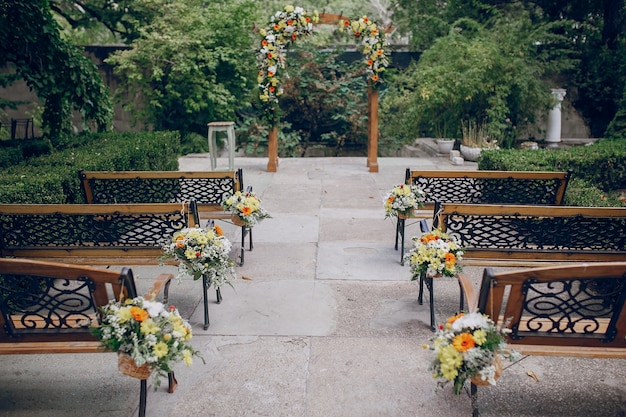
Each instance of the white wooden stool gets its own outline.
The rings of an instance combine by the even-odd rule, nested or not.
[[[234,170],[235,137],[234,122],[210,122],[208,125],[208,141],[211,164],[211,169],[215,171],[217,164],[217,150],[218,152],[216,137],[218,132],[226,132],[227,136],[226,146],[228,147],[229,166],[229,170]]]

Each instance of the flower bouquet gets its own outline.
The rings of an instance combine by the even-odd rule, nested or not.
[[[177,309],[173,306],[166,308],[162,303],[148,300],[141,297],[120,301],[111,301],[101,309],[101,323],[92,327],[91,332],[99,338],[102,344],[110,351],[117,352],[120,357],[120,369],[122,369],[123,358],[127,356],[131,358],[139,368],[147,368],[147,373],[143,376],[131,375],[141,379],[145,379],[155,372],[155,386],[159,386],[161,377],[172,371],[175,364],[182,360],[187,366],[191,365],[193,356],[200,356],[198,352],[192,348],[189,342],[192,337],[191,327],[187,321],[181,317]]]
[[[511,331],[507,329],[498,329],[493,321],[481,313],[462,313],[455,316],[448,318],[446,323],[440,326],[432,340],[432,347],[425,343],[424,348],[434,350],[436,356],[430,367],[433,372],[433,377],[437,379],[439,387],[443,387],[450,381],[454,381],[454,392],[459,395],[465,381],[469,379],[481,384],[495,385],[501,369],[500,355],[512,361],[517,359],[518,355],[514,350],[503,354],[506,343],[505,335]]]
[[[455,239],[436,228],[435,230],[425,233],[418,237],[413,237],[414,246],[405,257],[409,262],[413,274],[411,280],[417,280],[422,273],[432,277],[444,275],[442,276],[454,277],[457,273],[462,271],[462,267],[459,263],[462,259],[464,252]]]
[[[410,217],[413,211],[423,206],[422,202],[424,197],[424,192],[416,185],[401,184],[393,187],[387,194],[384,199],[384,203],[386,214],[385,218],[392,217]]]
[[[191,275],[195,281],[206,275],[209,279],[209,283],[217,289],[225,284],[231,284],[230,280],[236,277],[233,261],[229,257],[232,244],[223,234],[219,226],[213,226],[205,229],[197,227],[193,228],[186,228],[174,233],[171,242],[164,244],[164,259],[175,259],[179,261],[177,280],[180,281],[184,275]]]
[[[238,217],[244,226],[251,227],[255,225],[260,221],[270,216],[262,206],[260,200],[253,191],[248,191],[244,192],[238,191],[232,195],[224,199],[221,205],[224,210]]]

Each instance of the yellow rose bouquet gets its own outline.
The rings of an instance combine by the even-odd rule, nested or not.
[[[440,325],[434,337],[430,340],[433,345],[424,345],[424,347],[434,351],[436,356],[430,367],[434,378],[438,379],[438,385],[443,388],[449,381],[454,381],[454,392],[459,395],[465,382],[468,378],[478,385],[494,385],[502,370],[501,356],[505,357],[512,361],[517,359],[518,354],[512,351],[505,352],[504,348],[506,344],[505,335],[511,330],[507,329],[498,329],[489,317],[480,313],[461,313],[455,316],[448,318],[445,324]]]
[[[222,207],[225,211],[237,216],[246,227],[252,227],[262,220],[271,217],[267,211],[261,206],[261,201],[252,190],[244,192],[238,191],[223,200]]]
[[[409,217],[411,212],[423,206],[424,192],[418,186],[414,185],[401,184],[393,187],[386,195],[384,198],[385,218],[392,217],[396,217],[399,215],[403,215]]]
[[[209,283],[217,289],[226,283],[232,286],[231,279],[235,278],[234,262],[230,259],[229,255],[232,245],[230,241],[225,237],[219,226],[213,225],[206,228],[195,227],[183,229],[174,233],[171,240],[164,245],[164,252],[163,259],[175,259],[179,261],[177,278],[181,280],[184,275],[191,275],[195,281],[206,275],[209,279]]]
[[[413,247],[405,257],[409,262],[413,274],[411,280],[417,280],[421,274],[425,272],[429,277],[442,276],[454,277],[457,273],[462,271],[462,267],[459,263],[462,259],[464,252],[455,239],[442,231],[436,229],[432,231],[425,233],[418,237],[413,237]]]
[[[142,297],[137,297],[119,302],[111,301],[101,309],[101,320],[99,324],[92,326],[91,332],[98,337],[103,346],[110,351],[117,352],[121,355],[127,355],[134,360],[135,364],[140,367],[146,364],[155,378],[155,386],[159,386],[161,377],[172,371],[176,362],[183,361],[187,366],[191,365],[193,356],[201,356],[191,345],[192,331],[191,327],[174,306],[167,307],[162,303],[148,300]]]

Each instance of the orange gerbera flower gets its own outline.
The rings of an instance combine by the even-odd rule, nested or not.
[[[391,204],[395,199],[395,196],[391,195],[387,200],[387,203]]]
[[[269,86],[268,90],[271,92],[274,92],[275,91],[275,87],[273,86]]]
[[[373,64],[373,60],[369,59],[367,62],[369,66],[372,66]]]
[[[472,335],[469,333],[463,333],[456,336],[453,340],[452,344],[455,349],[459,352],[464,352],[475,347],[475,342]]]
[[[369,21],[370,20],[366,17],[364,17],[363,20],[364,23],[368,23]]]
[[[379,79],[380,78],[376,75],[373,75],[372,77],[372,81],[377,82]]]
[[[223,232],[220,226],[216,225],[214,227],[215,231],[218,236],[222,236],[223,234]]]
[[[268,54],[267,52],[267,57],[268,59],[272,59],[273,57],[273,55],[270,51]]]
[[[279,30],[280,28],[281,27],[277,24],[276,24],[273,26],[274,30]]]
[[[291,19],[287,21],[287,25],[292,25],[293,23],[293,19],[292,21]]]
[[[456,256],[452,253],[446,253],[445,256],[445,262],[448,263],[454,264],[456,260]]]
[[[464,315],[464,313],[459,313],[459,314],[449,317],[446,322],[451,324]]]
[[[263,39],[261,43],[263,45],[261,46],[266,46],[268,45],[268,41],[265,39]]]
[[[293,33],[291,37],[292,40],[296,40],[297,38],[297,34]]]
[[[246,215],[250,215],[252,213],[252,209],[249,207],[248,206],[244,206],[242,209],[242,214]]]
[[[305,19],[305,20],[308,24],[311,20],[311,19],[308,15]]]
[[[377,54],[378,56],[382,56],[384,52],[382,49],[378,49],[380,50],[377,50]]]
[[[134,306],[130,308],[130,312],[133,317],[136,321],[142,322],[146,320],[149,316],[147,311],[136,306]]]
[[[350,25],[350,21],[348,20],[344,20],[344,27],[349,27]]]

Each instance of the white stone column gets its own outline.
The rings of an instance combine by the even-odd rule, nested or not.
[[[566,89],[551,89],[551,93],[556,100],[555,106],[550,110],[548,119],[546,141],[549,147],[557,147],[559,142],[561,142],[561,104],[566,94]]]

